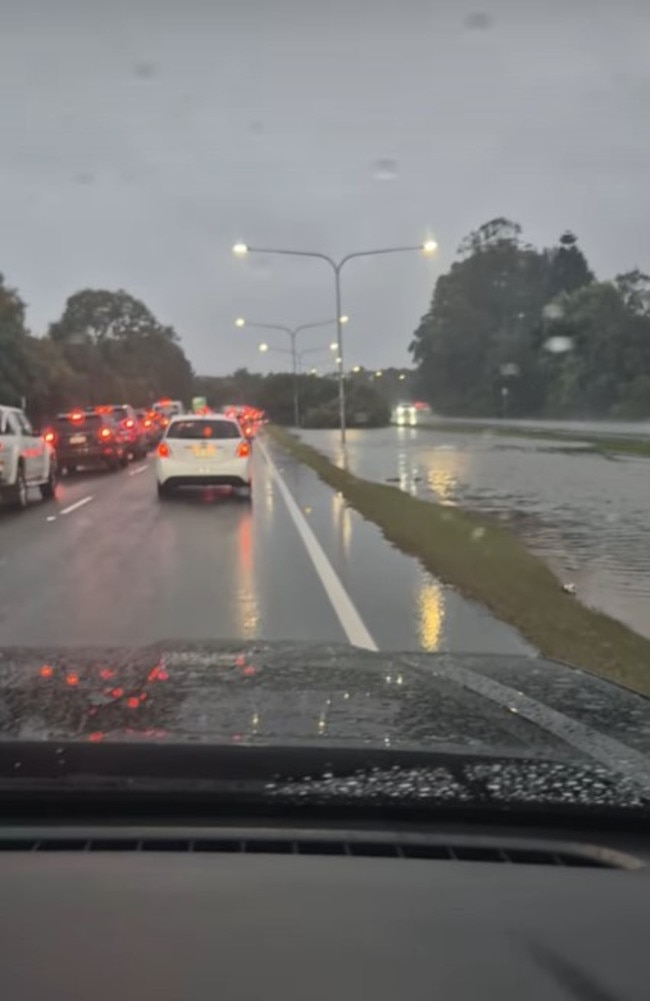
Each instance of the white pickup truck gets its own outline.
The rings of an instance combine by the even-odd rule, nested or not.
[[[29,488],[38,486],[44,499],[54,497],[56,481],[56,457],[52,446],[44,441],[40,434],[34,432],[27,417],[21,409],[0,405],[0,500],[21,509],[27,506]]]

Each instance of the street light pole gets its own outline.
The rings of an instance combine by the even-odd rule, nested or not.
[[[341,444],[346,445],[346,418],[344,364],[341,307],[341,286],[340,277],[343,267],[351,260],[358,258],[406,252],[422,251],[431,254],[437,249],[437,244],[433,239],[417,245],[385,248],[349,253],[337,261],[325,253],[271,248],[251,247],[243,243],[234,244],[233,251],[236,255],[243,256],[249,253],[262,253],[274,255],[306,257],[322,260],[330,266],[334,275],[336,316],[338,355],[339,418],[340,424]]]
[[[235,326],[241,328],[248,326],[259,329],[277,330],[288,335],[290,339],[291,345],[293,388],[293,398],[294,420],[295,427],[300,427],[300,410],[296,342],[298,335],[304,331],[331,325],[335,321],[329,320],[305,324],[292,328],[281,325],[248,321],[243,318],[238,318],[235,322]],[[339,325],[348,318],[337,317]]]

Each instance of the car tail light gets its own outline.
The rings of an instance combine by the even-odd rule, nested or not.
[[[143,420],[143,426],[146,428],[150,428],[152,425],[152,421],[147,418]]]
[[[84,418],[83,412],[79,411],[74,411],[69,414],[69,421],[76,423],[83,422]]]
[[[129,429],[134,427],[135,422],[131,419],[129,418],[124,421],[124,426]]]
[[[99,429],[98,435],[100,439],[105,441],[110,439],[113,435],[112,429],[105,426]]]
[[[54,444],[56,437],[54,430],[46,430],[43,435],[44,441],[49,444]]]
[[[166,442],[161,442],[158,447],[157,452],[160,458],[164,458],[169,457],[170,453],[170,449]]]
[[[241,441],[238,446],[236,452],[236,456],[239,458],[245,458],[251,455],[251,448],[250,444],[246,441]]]

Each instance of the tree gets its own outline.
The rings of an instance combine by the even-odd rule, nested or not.
[[[17,292],[6,286],[3,275],[0,273],[0,403],[16,405],[20,404],[21,398],[27,394],[30,384],[30,377],[27,347],[27,331],[25,325],[25,307]]]
[[[67,343],[88,341],[98,344],[108,339],[124,339],[135,335],[156,332],[172,341],[177,339],[173,329],[160,324],[145,304],[122,290],[114,291],[85,289],[68,298],[62,317],[50,326],[50,336],[55,340]]]
[[[574,234],[566,230],[555,247],[539,250],[522,242],[520,225],[499,217],[480,227],[463,240],[460,249],[461,259],[453,263],[449,272],[438,279],[430,308],[415,333],[410,349],[418,368],[419,393],[441,412],[472,415],[517,414],[537,414],[545,412],[550,384],[559,375],[557,361],[545,355],[544,344],[548,337],[547,308],[561,299],[591,285],[594,279]]]
[[[123,290],[112,291],[85,289],[71,296],[67,301],[62,317],[50,326],[51,340],[61,346],[65,359],[73,371],[84,376],[85,390],[79,404],[94,404],[127,400],[137,406],[148,405],[161,395],[188,400],[193,392],[193,372],[173,329],[160,323],[146,305]]]

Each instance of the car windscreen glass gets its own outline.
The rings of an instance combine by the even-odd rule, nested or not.
[[[100,415],[92,414],[85,414],[78,417],[72,418],[68,416],[61,416],[57,417],[54,423],[56,430],[73,433],[75,429],[92,430],[99,428],[103,422]]]
[[[169,425],[166,437],[177,439],[235,439],[241,437],[240,429],[231,421],[212,420],[208,421],[202,420],[185,420],[183,421],[176,421]]]

